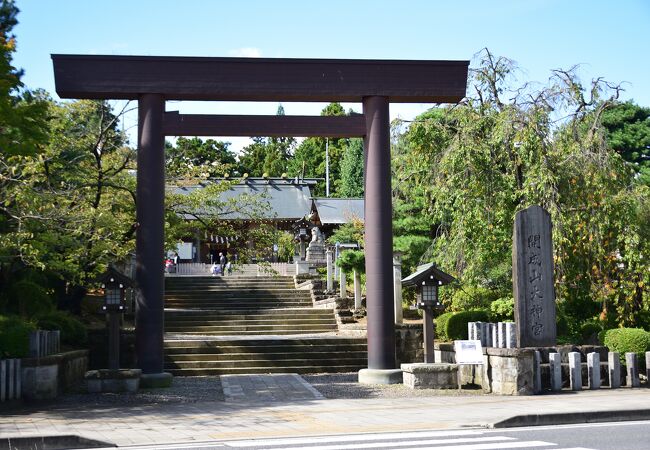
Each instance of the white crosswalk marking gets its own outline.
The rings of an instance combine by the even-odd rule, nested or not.
[[[519,449],[562,450],[594,450],[585,448],[558,448],[558,444],[540,440],[518,440],[517,438],[479,430],[451,430],[449,431],[435,431],[342,435],[311,437],[264,439],[258,439],[224,442],[227,447],[243,449],[250,448],[276,450],[359,450],[366,449],[421,450],[425,449],[438,450],[496,450]]]
[[[337,443],[357,441],[370,441],[400,439],[417,439],[439,437],[464,436],[476,436],[484,434],[482,431],[474,430],[461,430],[457,431],[432,431],[368,434],[346,435],[318,437],[285,438],[273,439],[256,439],[227,442],[230,447],[252,447],[276,445],[276,446],[324,443]]]
[[[511,437],[497,436],[490,437],[464,438],[436,439],[407,441],[403,442],[383,442],[361,443],[330,445],[307,446],[299,447],[282,447],[291,450],[344,450],[367,449],[376,448],[380,446],[385,447],[391,447],[396,449],[400,449],[404,447],[419,446],[418,448],[423,448],[420,446],[428,446],[435,445],[438,450],[438,445],[445,444],[459,444],[481,442],[508,441],[516,439]],[[489,447],[485,447],[493,449],[504,448],[505,443],[501,442]],[[450,447],[441,447],[444,448],[457,448],[457,446]]]

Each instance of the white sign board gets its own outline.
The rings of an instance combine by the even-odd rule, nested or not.
[[[483,365],[483,356],[481,342],[480,340],[455,340],[454,344],[456,363],[458,364]]]
[[[177,250],[179,257],[179,259],[184,260],[189,260],[193,259],[193,244],[191,243],[178,243],[177,246]]]

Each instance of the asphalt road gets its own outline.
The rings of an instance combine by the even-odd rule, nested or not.
[[[650,450],[650,420],[640,422],[621,422],[540,427],[527,427],[495,430],[477,429],[424,431],[397,433],[381,433],[299,437],[289,438],[225,441],[149,446],[140,446],[126,447],[130,450],[161,450],[165,449],[190,450],[224,449],[259,450],[342,450],[375,449],[418,450],[422,449],[443,450],[489,450],[512,449],[565,450]]]

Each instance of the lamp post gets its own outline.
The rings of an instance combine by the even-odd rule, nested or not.
[[[416,288],[416,308],[423,310],[424,348],[424,363],[435,363],[434,352],[434,330],[433,315],[434,311],[441,311],[445,309],[441,303],[438,296],[438,288],[455,280],[452,276],[440,270],[432,263],[417,267],[417,271],[402,281],[404,286]]]
[[[104,290],[104,304],[101,310],[107,313],[109,325],[109,370],[119,370],[120,336],[120,322],[122,314],[127,310],[126,299],[126,289],[132,287],[133,283],[130,279],[112,267],[110,267],[102,279],[102,287]]]

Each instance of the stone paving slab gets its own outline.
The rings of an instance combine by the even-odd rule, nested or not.
[[[364,431],[377,432],[486,427],[517,415],[604,411],[616,411],[616,415],[625,415],[625,410],[630,411],[646,409],[650,398],[650,389],[629,389],[590,391],[523,397],[504,397],[488,395],[473,396],[469,395],[457,396],[419,397],[416,391],[410,398],[340,399],[317,399],[312,391],[311,398],[293,398],[290,393],[282,392],[275,401],[259,401],[258,391],[262,385],[273,391],[273,383],[262,383],[266,376],[259,378],[249,377],[248,387],[245,378],[229,380],[242,386],[243,396],[229,401],[210,401],[191,403],[132,405],[98,405],[91,407],[80,405],[50,405],[46,407],[29,407],[14,413],[0,412],[0,437],[36,436],[74,434],[91,439],[98,439],[122,446],[137,444],[159,444],[179,442],[334,434]],[[277,385],[295,385],[299,377],[289,374],[275,379]],[[302,395],[309,389],[302,385]]]
[[[297,374],[270,374],[268,375],[224,375],[220,377],[226,402],[262,403],[266,402],[312,400],[313,399],[324,399],[323,395],[315,389],[301,377]]]

